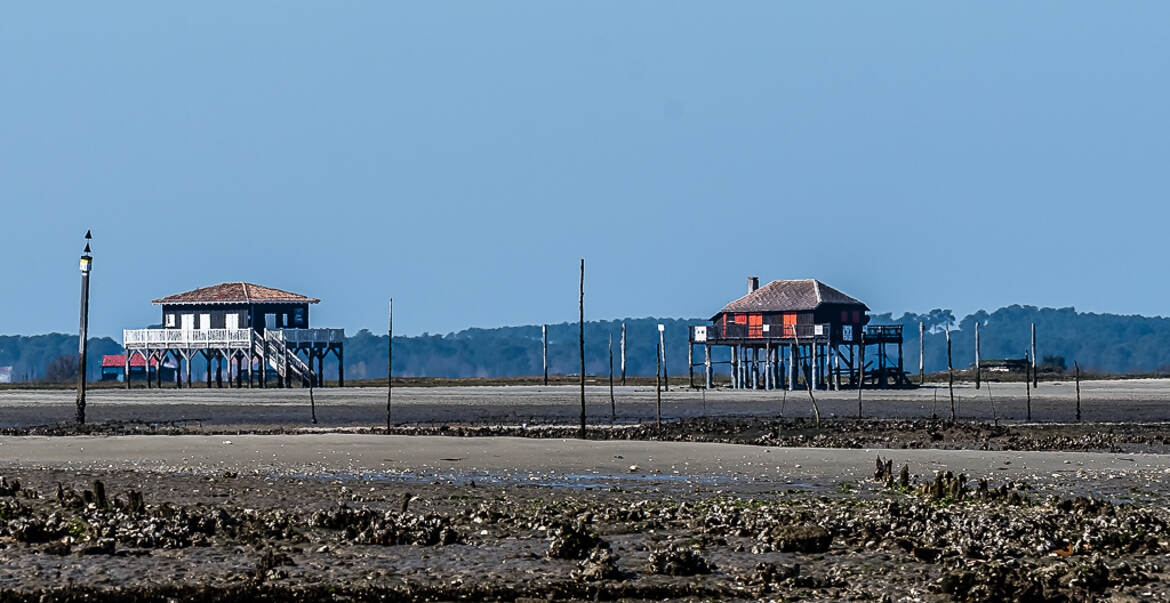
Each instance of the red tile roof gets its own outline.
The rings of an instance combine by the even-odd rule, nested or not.
[[[243,282],[229,282],[172,295],[159,299],[151,300],[155,304],[195,304],[218,303],[245,303],[249,304],[266,303],[317,303],[321,300],[281,290]]]
[[[125,354],[103,355],[101,366],[103,368],[124,368],[125,362]],[[134,354],[130,362],[131,367],[138,368],[146,367],[146,360],[141,354]],[[151,366],[157,366],[157,359],[151,359]]]
[[[864,303],[814,279],[774,281],[728,304],[720,312],[778,312],[811,311],[823,304],[857,305],[868,310]]]

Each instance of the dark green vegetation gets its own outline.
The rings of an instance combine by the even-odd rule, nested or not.
[[[974,361],[973,324],[980,322],[983,359],[1022,358],[1030,340],[1030,324],[1036,322],[1041,359],[1048,355],[1050,368],[1071,367],[1074,360],[1089,374],[1161,374],[1170,372],[1170,347],[1161,344],[1170,339],[1170,318],[1079,313],[1072,308],[1056,309],[1014,305],[991,312],[980,311],[956,321],[950,310],[933,310],[924,314],[907,313],[895,318],[891,313],[872,315],[872,324],[902,324],[905,336],[905,367],[913,373],[918,365],[918,321],[926,325],[926,371],[933,372],[946,370],[944,326],[950,325],[955,369],[964,369]],[[395,336],[394,374],[401,377],[490,378],[541,375],[540,326],[474,328],[444,335]],[[707,323],[702,319],[671,319],[643,318],[627,320],[627,375],[653,376],[659,322],[666,324],[667,369],[671,376],[687,375],[687,326]],[[0,366],[13,365],[13,381],[44,380],[47,366],[57,357],[76,353],[76,337],[60,334],[0,337]],[[387,361],[386,335],[361,330],[347,338],[345,350],[347,380],[385,378]],[[577,323],[550,324],[550,373],[569,375],[578,373]],[[600,376],[608,373],[608,338],[612,334],[617,350],[621,320],[586,323],[586,373]],[[118,344],[109,338],[95,338],[90,341],[89,375],[96,380],[102,355],[122,352]],[[326,375],[336,374],[332,359],[326,365]],[[719,351],[715,359],[725,361],[725,351]],[[196,362],[196,373],[204,370]]]

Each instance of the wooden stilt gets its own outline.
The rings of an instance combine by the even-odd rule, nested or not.
[[[704,344],[704,360],[705,382],[707,390],[711,389],[713,384],[712,372],[711,348],[710,344]]]
[[[951,353],[951,340],[949,334],[949,325],[945,329],[946,337],[948,380],[948,387],[950,396],[951,412],[951,422],[955,421],[957,414],[954,395],[953,384],[953,369]]]
[[[1035,323],[1031,323],[1031,352],[1032,356],[1031,360],[1032,370],[1033,388],[1038,387],[1038,379],[1037,370],[1038,366]]]
[[[622,322],[621,327],[620,352],[620,360],[621,382],[622,386],[626,385],[626,323]]]
[[[978,391],[981,387],[980,348],[980,326],[977,320],[974,325],[974,358],[975,380],[975,387]]]
[[[794,391],[797,378],[796,370],[797,364],[797,346],[794,344],[789,344],[788,347],[789,358],[788,369],[788,391]]]
[[[693,358],[694,342],[688,337],[688,363],[689,385],[690,389],[695,389],[694,376],[694,363]],[[611,349],[612,347],[612,336],[611,338]]]
[[[919,361],[920,381],[920,385],[924,385],[924,349],[925,335],[924,322],[919,322],[919,329],[920,357]]]

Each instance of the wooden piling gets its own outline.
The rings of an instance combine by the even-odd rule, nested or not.
[[[981,384],[980,355],[980,328],[979,323],[977,320],[974,325],[974,348],[975,380],[975,388],[980,390]]]
[[[864,385],[864,341],[865,335],[863,329],[859,336],[859,341],[858,366],[857,368],[859,377],[857,382],[858,394],[858,419],[862,418],[863,414],[862,407],[862,392]]]
[[[609,336],[608,345],[609,367],[609,390],[611,405],[611,423],[616,422],[616,405],[614,393],[613,339],[612,332]]]
[[[711,352],[711,348],[710,344],[704,344],[704,365],[706,389],[711,389],[713,385]]]
[[[925,332],[924,323],[920,321],[919,326],[920,357],[919,361],[920,381],[920,385],[924,385],[925,379],[924,366],[925,368],[924,352]]]
[[[585,394],[586,373],[585,364],[584,321],[584,308],[583,304],[584,294],[584,279],[585,273],[584,269],[585,263],[583,257],[580,261],[579,313],[579,344],[580,366],[580,438],[585,440],[586,436],[586,417]]]
[[[548,386],[548,342],[547,323],[541,326],[542,340],[542,356],[543,378],[543,385]]]
[[[656,423],[658,428],[661,429],[661,394],[662,390],[661,375],[661,344],[659,344],[656,354]]]
[[[1032,375],[1033,380],[1032,385],[1034,388],[1038,387],[1038,376],[1037,371],[1038,365],[1037,361],[1036,336],[1036,329],[1034,321],[1031,325],[1031,349],[1032,357],[1031,359]]]
[[[665,354],[664,332],[665,326],[664,324],[659,324],[658,326],[660,338],[661,374],[662,372],[664,390],[669,392],[669,380]]]
[[[622,386],[626,385],[626,323],[622,321],[621,326],[620,349],[620,360],[621,382]]]
[[[1078,423],[1082,421],[1081,410],[1080,376],[1079,364],[1074,360],[1075,379],[1076,397],[1076,420]]]
[[[390,315],[390,325],[386,330],[386,432],[390,431],[390,405],[394,390],[394,300],[391,296],[388,312]]]
[[[951,410],[951,419],[953,423],[956,419],[957,414],[956,410],[953,386],[954,379],[953,374],[951,337],[949,335],[949,325],[945,327],[946,341],[947,366],[948,370],[948,387],[950,396]]]
[[[694,344],[688,336],[688,363],[689,385],[690,389],[695,389],[694,376],[693,346]]]
[[[1025,350],[1025,373],[1026,395],[1026,421],[1032,421],[1031,404],[1031,380],[1029,358],[1028,350]]]

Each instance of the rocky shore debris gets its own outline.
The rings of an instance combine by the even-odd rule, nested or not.
[[[571,525],[559,525],[552,532],[552,541],[547,552],[547,556],[552,559],[566,559],[579,560],[587,558],[597,549],[610,549],[609,544],[588,530],[583,523],[576,523]]]
[[[695,548],[672,543],[662,548],[656,549],[651,552],[647,560],[647,573],[656,574],[674,576],[691,576],[710,573],[715,569]]]

